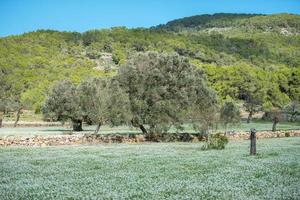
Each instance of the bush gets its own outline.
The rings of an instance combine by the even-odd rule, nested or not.
[[[286,132],[285,135],[285,137],[290,137],[290,133],[288,132]]]
[[[228,142],[228,139],[224,134],[220,133],[216,133],[218,134],[213,134],[209,135],[206,143],[202,148],[203,150],[214,149],[220,150],[225,148],[225,146]]]
[[[174,142],[178,141],[178,138],[176,133],[165,133],[167,134],[162,134],[161,139],[159,139],[163,142]]]

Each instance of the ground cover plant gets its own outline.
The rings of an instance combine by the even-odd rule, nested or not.
[[[300,138],[279,138],[275,139],[262,139],[257,141],[258,156],[249,156],[249,141],[242,141],[230,142],[224,150],[201,151],[202,143],[156,143],[131,145],[125,144],[115,144],[91,146],[82,146],[31,148],[18,147],[0,148],[0,199],[85,199],[201,199],[298,199],[300,195]]]

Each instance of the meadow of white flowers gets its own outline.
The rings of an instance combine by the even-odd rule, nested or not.
[[[255,157],[249,156],[249,141],[242,141],[230,142],[225,150],[217,150],[201,151],[202,143],[160,143],[138,144],[112,144],[92,146],[70,146],[37,148],[13,147],[0,148],[0,200],[13,199],[300,199],[300,138],[282,138],[280,139],[263,139],[257,141],[257,150],[259,154]]]

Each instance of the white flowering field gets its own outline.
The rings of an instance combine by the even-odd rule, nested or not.
[[[259,155],[255,157],[249,156],[249,141],[242,141],[230,142],[226,149],[220,151],[216,150],[202,151],[201,147],[202,143],[160,143],[138,144],[112,144],[92,146],[70,146],[37,148],[12,147],[0,148],[0,200],[13,199],[227,199],[300,199],[300,138],[282,138],[280,139],[263,139],[257,141]]]

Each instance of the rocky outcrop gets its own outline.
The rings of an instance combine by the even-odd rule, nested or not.
[[[73,135],[62,135],[40,136],[6,136],[0,137],[0,147],[7,146],[46,146],[69,145],[87,144],[110,143],[131,143],[129,144],[146,142],[145,136],[140,134],[132,134],[122,135],[114,134],[110,135],[90,134],[75,134]],[[197,142],[201,141],[206,138],[198,134],[180,133],[182,134],[173,134],[169,137],[163,137],[158,141],[166,142],[170,141],[193,142]],[[276,131],[278,132],[265,131],[257,132],[257,139],[265,138],[288,137],[295,137],[300,136],[300,130],[290,130],[286,131]],[[249,132],[241,132],[237,133],[232,133],[227,136],[231,140],[245,140],[249,139]]]

